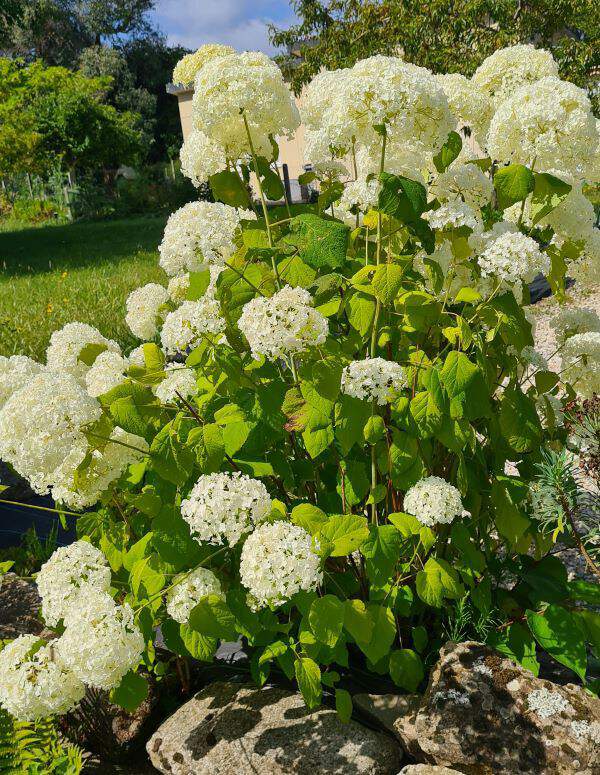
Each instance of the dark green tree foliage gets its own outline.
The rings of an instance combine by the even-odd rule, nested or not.
[[[375,54],[402,54],[406,60],[429,68],[435,72],[459,72],[470,76],[484,58],[500,48],[520,42],[532,42],[551,51],[559,64],[561,77],[591,90],[600,64],[600,13],[595,0],[534,0],[530,3],[519,0],[292,0],[291,4],[300,22],[287,30],[271,27],[271,40],[275,45],[287,47],[289,53],[281,57],[281,63],[288,71],[297,92],[323,67],[330,69],[351,66],[359,59]]]

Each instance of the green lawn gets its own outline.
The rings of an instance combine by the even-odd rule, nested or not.
[[[0,355],[21,353],[42,360],[52,331],[73,320],[94,324],[104,335],[117,340],[127,349],[137,343],[124,324],[125,300],[132,289],[152,281],[166,282],[166,277],[158,265],[157,247],[161,239],[166,219],[162,216],[20,229],[13,225],[0,228]]]

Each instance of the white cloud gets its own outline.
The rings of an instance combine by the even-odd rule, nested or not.
[[[182,45],[194,49],[205,43],[216,42],[229,44],[238,50],[261,50],[272,55],[275,50],[268,40],[268,24],[272,22],[285,27],[294,20],[287,0],[158,0],[153,14],[155,22],[167,36],[169,43]]]

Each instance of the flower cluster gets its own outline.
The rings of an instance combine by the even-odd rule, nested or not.
[[[382,406],[390,402],[400,390],[406,386],[406,380],[402,367],[394,361],[388,361],[379,357],[350,362],[345,368],[342,374],[341,387],[342,392],[356,398],[373,401]]]
[[[194,607],[198,604],[201,598],[210,595],[221,595],[222,591],[220,582],[213,572],[206,568],[198,567],[180,580],[176,579],[174,588],[168,593],[166,605],[168,614],[176,621],[181,624],[186,624]]]
[[[421,480],[408,490],[404,497],[404,511],[416,517],[421,524],[432,527],[438,524],[445,524],[450,523],[463,512],[463,506],[460,494],[456,487],[437,476],[430,476]]]
[[[44,563],[36,577],[36,583],[42,602],[42,614],[47,625],[55,628],[71,608],[78,605],[78,599],[94,589],[108,592],[111,581],[111,572],[103,553],[87,541],[78,541],[70,545],[57,549],[48,561]]]
[[[95,397],[101,396],[124,381],[126,372],[129,366],[129,361],[118,353],[108,350],[99,354],[85,376],[85,382],[87,390],[90,396]]]
[[[451,201],[444,203],[436,209],[427,211],[424,216],[428,221],[431,227],[437,230],[457,229],[462,227],[466,227],[472,230],[481,229],[481,219],[471,205],[458,199],[452,199]]]
[[[0,356],[0,410],[14,392],[15,392],[26,386],[31,380],[31,379],[42,371],[43,366],[30,358],[26,356],[18,355],[8,357]]]
[[[207,44],[202,46],[194,52],[186,55],[178,61],[173,71],[172,79],[174,84],[178,84],[186,86],[192,84],[196,75],[203,66],[209,61],[215,58],[228,55],[234,53],[234,49],[229,46],[220,44]]]
[[[493,109],[490,97],[471,80],[457,73],[435,75],[436,80],[443,90],[447,98],[449,106],[453,114],[460,123],[470,126],[479,143],[483,144],[488,131]]]
[[[600,393],[600,332],[593,331],[575,334],[567,339],[562,350],[562,369],[565,373],[566,378],[570,381],[579,395],[585,398],[590,398],[595,393]]]
[[[188,498],[182,501],[181,514],[189,525],[192,535],[197,541],[215,544],[227,543],[232,547],[246,533],[269,516],[271,509],[271,498],[263,483],[239,472],[232,473],[217,473],[202,475],[195,484]]]
[[[72,322],[67,324],[62,328],[52,333],[46,353],[47,368],[52,371],[63,372],[82,380],[89,367],[84,361],[79,359],[81,352],[89,345],[95,345],[119,353],[121,349],[117,343],[104,337],[97,329],[87,324],[78,322]]]
[[[196,394],[197,390],[197,380],[196,373],[191,369],[185,368],[178,364],[169,364],[165,370],[166,374],[165,378],[157,385],[153,389],[156,396],[163,403],[167,403],[175,401],[180,397],[186,399]]]
[[[441,202],[445,201],[462,200],[472,208],[481,208],[490,202],[494,192],[493,182],[475,163],[467,163],[457,160],[450,165],[445,171],[434,178],[430,186],[430,194]]]
[[[272,153],[269,136],[289,135],[299,126],[299,114],[289,88],[285,83],[280,68],[266,55],[259,52],[246,52],[220,56],[207,62],[196,75],[192,111],[193,125],[221,148],[228,159],[237,160],[251,152],[246,125],[252,138],[254,148],[259,155],[271,157]]]
[[[300,287],[294,288],[286,286],[269,298],[262,297],[253,299],[244,306],[238,325],[250,345],[253,357],[259,359],[261,355],[270,360],[275,360],[290,354],[299,353],[324,342],[328,333],[328,320],[311,306],[312,298],[308,291]]]
[[[256,219],[256,215],[251,211],[239,210],[222,203],[200,202],[189,202],[171,215],[167,222],[162,242],[159,247],[160,257],[160,265],[165,271],[171,277],[208,268],[211,264],[224,265],[237,248],[236,239],[240,237],[240,225],[242,220]]]
[[[192,349],[200,344],[205,336],[212,338],[224,332],[225,328],[225,322],[221,315],[219,302],[207,294],[196,301],[186,301],[175,310],[167,315],[160,334],[162,345],[167,354],[184,352],[188,349]]]
[[[54,499],[71,509],[80,510],[91,506],[98,502],[103,494],[107,492],[112,484],[121,476],[128,466],[144,457],[148,450],[148,443],[141,437],[116,427],[104,444],[103,449],[94,449],[88,456],[83,471],[76,471],[71,479],[66,479],[54,487],[52,492]]]
[[[593,332],[600,332],[600,317],[596,311],[592,309],[584,307],[566,308],[560,311],[550,322],[551,327],[553,328],[558,346],[562,346],[571,337],[577,334]]]
[[[127,604],[117,605],[108,593],[97,589],[88,589],[87,594],[78,598],[78,605],[70,608],[64,617],[65,631],[56,644],[56,650],[61,660],[82,682],[91,687],[108,690],[118,686],[124,675],[138,664],[145,645],[144,637],[135,623],[133,609]]]
[[[20,636],[0,650],[0,705],[13,716],[21,721],[34,721],[67,712],[82,699],[85,693],[85,686],[73,672],[69,669],[55,652],[54,644],[40,645],[41,641],[34,635],[27,634]]]
[[[315,590],[322,581],[321,563],[317,547],[309,534],[302,527],[282,521],[260,525],[246,540],[242,549],[240,564],[240,575],[242,584],[248,589],[253,608],[257,609],[269,606],[274,607],[285,602],[298,592]]]
[[[550,268],[550,258],[546,253],[541,251],[536,241],[517,231],[506,231],[497,237],[489,239],[487,246],[477,257],[477,262],[484,277],[492,276],[508,284],[514,284],[531,281],[539,273],[546,274]]]
[[[194,186],[198,187],[208,181],[210,177],[225,169],[227,165],[227,161],[224,150],[216,143],[199,130],[193,129],[185,139],[180,151],[181,173],[189,178]]]
[[[160,315],[161,308],[169,301],[169,293],[162,285],[155,283],[149,283],[133,291],[126,300],[126,314],[125,321],[132,333],[137,337],[146,341],[153,339],[156,335],[161,316]]]
[[[86,455],[88,444],[81,427],[100,419],[101,408],[97,401],[88,394],[71,374],[43,372],[36,376],[24,387],[11,396],[0,411],[0,458],[11,464],[18,473],[27,479],[34,490],[41,494],[46,494],[50,488],[72,480],[74,472]]]

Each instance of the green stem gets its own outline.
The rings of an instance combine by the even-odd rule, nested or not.
[[[273,242],[270,223],[266,201],[261,183],[257,157],[255,151],[248,123],[245,112],[241,111],[247,136],[255,173],[257,179],[257,183],[267,231],[269,247],[273,249]],[[271,257],[272,265],[276,280],[277,287],[280,288],[280,282],[274,254]]]
[[[229,262],[225,262],[225,266],[233,271],[242,279],[254,290],[263,297],[266,296],[260,289],[247,278],[243,272],[239,270]]]
[[[82,516],[82,513],[77,513],[65,510],[31,504],[0,498],[0,502],[8,504],[25,508],[33,509],[76,517],[78,518]]]
[[[377,299],[371,339],[370,352],[371,358],[375,357],[379,317],[381,308],[381,301]],[[382,244],[382,213],[378,209],[377,218],[377,233],[376,256],[376,265],[379,266],[381,262]],[[387,135],[383,133],[379,172],[380,176],[384,172]]]
[[[133,445],[128,444],[124,442],[97,434],[91,431],[86,431],[87,435],[94,437],[109,443],[117,444],[126,448],[139,452],[144,455],[148,455],[148,450],[144,450],[140,448]]]

